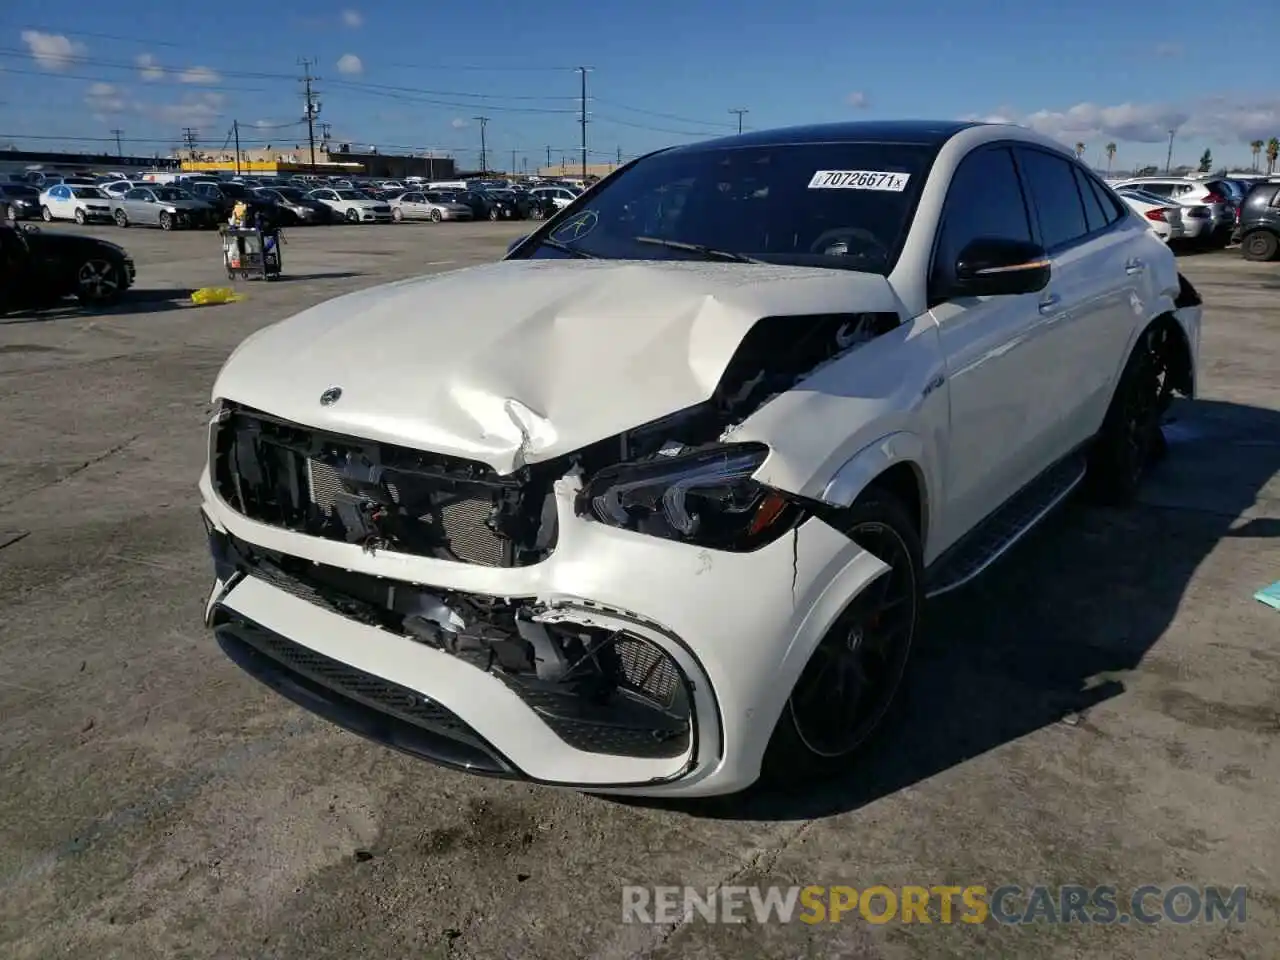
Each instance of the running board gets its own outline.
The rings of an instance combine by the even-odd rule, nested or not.
[[[1082,452],[1066,458],[1043,473],[986,519],[934,563],[926,574],[926,596],[931,598],[954,590],[970,582],[989,567],[1067,498],[1085,477],[1087,461]]]

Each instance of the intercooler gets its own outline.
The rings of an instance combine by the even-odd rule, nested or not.
[[[418,521],[427,525],[439,524],[440,535],[455,558],[468,563],[495,567],[505,565],[506,542],[486,525],[494,508],[491,498],[465,498],[442,503],[437,513],[418,517]],[[352,498],[341,474],[331,464],[312,458],[306,461],[308,492],[311,503],[327,518],[332,518],[340,500]],[[393,481],[387,481],[385,485],[393,501],[398,505],[401,501],[399,489]]]
[[[483,464],[325,433],[242,408],[225,409],[216,427],[213,449],[214,481],[224,500],[240,513],[259,522],[314,536],[492,567],[514,566],[530,560],[528,550],[518,555],[511,531],[526,532],[519,524],[525,488],[509,478],[500,478]],[[508,528],[498,526],[506,517]]]

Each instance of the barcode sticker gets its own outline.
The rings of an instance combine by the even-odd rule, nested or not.
[[[848,189],[899,192],[904,191],[910,178],[910,174],[878,171],[854,170],[820,170],[815,173],[808,185],[808,189]]]

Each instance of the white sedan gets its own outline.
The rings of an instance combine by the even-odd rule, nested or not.
[[[1155,196],[1132,190],[1119,190],[1118,194],[1130,208],[1145,221],[1149,229],[1166,244],[1174,240],[1183,238],[1184,231],[1181,205]]]
[[[112,221],[111,198],[98,187],[61,183],[44,190],[40,196],[41,216],[47,223],[56,220],[73,220],[80,224]]]
[[[1119,187],[1117,193],[1135,212],[1152,222],[1153,231],[1160,235],[1159,222],[1154,219],[1158,212],[1171,226],[1176,222],[1179,226],[1178,232],[1165,240],[1199,241],[1208,239],[1215,227],[1211,209],[1203,204],[1185,204],[1132,187]]]
[[[854,123],[761,132],[658,151],[623,168],[493,263],[346,294],[249,336],[216,377],[208,463],[199,484],[215,574],[205,616],[223,650],[251,675],[324,717],[398,749],[460,770],[598,792],[690,796],[735,793],[762,778],[796,792],[811,778],[844,771],[881,725],[902,682],[927,598],[963,586],[1082,484],[1100,501],[1129,503],[1162,443],[1162,418],[1174,393],[1195,394],[1201,302],[1168,249],[1114,194],[1057,142],[1020,127],[939,121]]]
[[[369,222],[390,222],[392,218],[392,208],[388,203],[376,200],[358,190],[351,188],[320,188],[312,191],[308,196],[312,199],[324,204],[345,220],[352,223]]]

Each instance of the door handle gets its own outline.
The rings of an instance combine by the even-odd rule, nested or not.
[[[1125,270],[1128,275],[1133,275],[1142,273],[1145,269],[1145,263],[1140,259],[1135,257],[1128,260],[1125,265]]]
[[[1051,294],[1046,296],[1040,301],[1038,309],[1041,314],[1048,315],[1056,312],[1061,302],[1061,297],[1056,294]]]

